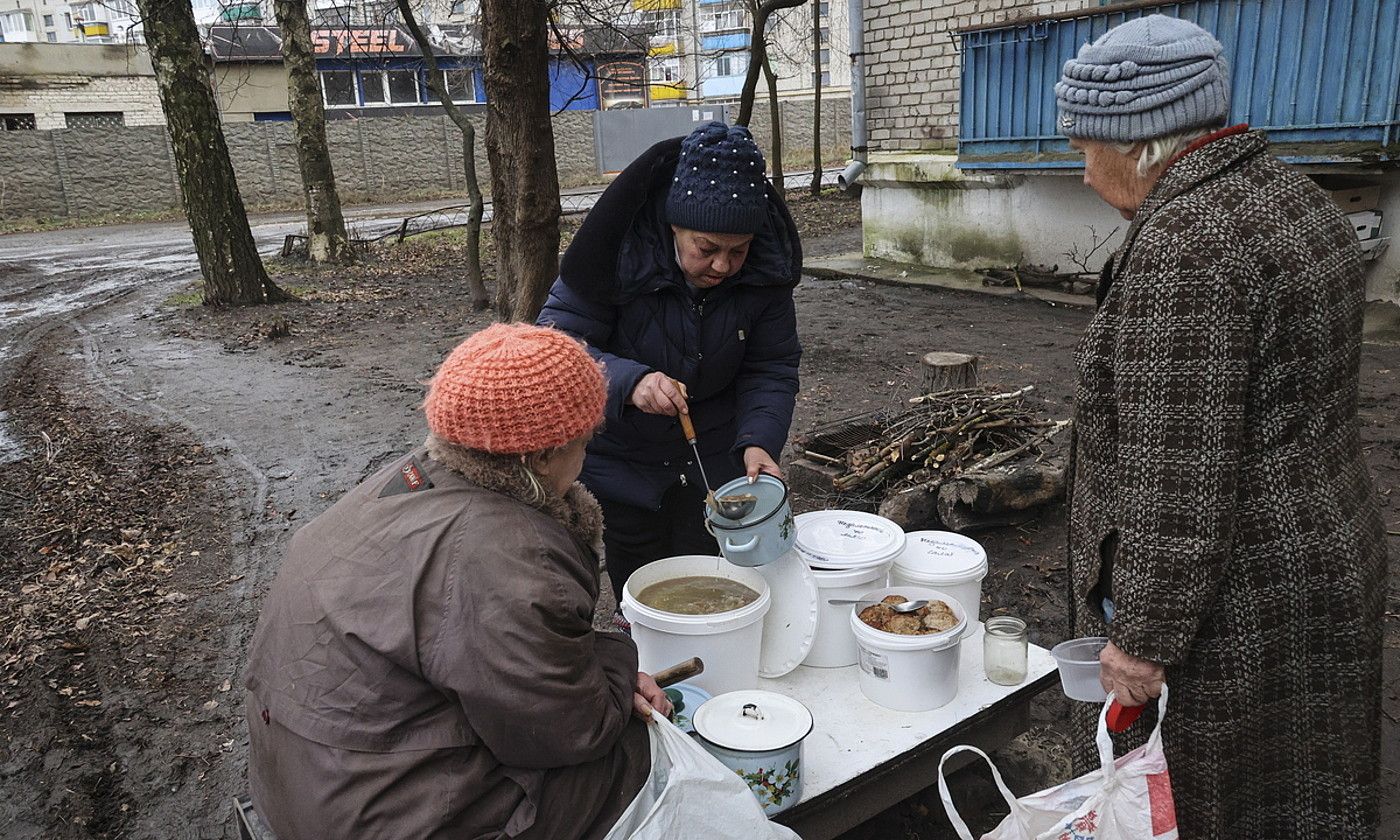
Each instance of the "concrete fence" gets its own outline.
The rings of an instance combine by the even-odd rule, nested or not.
[[[163,126],[120,127],[0,132],[0,219],[82,217],[118,213],[169,211],[180,207],[179,189],[169,143]],[[444,115],[383,117],[329,121],[327,128],[339,191],[346,202],[383,202],[465,194],[460,133]],[[292,124],[284,122],[228,123],[223,129],[244,201],[250,206],[298,205],[302,197]],[[571,111],[554,116],[555,145],[561,186],[569,187],[601,182],[592,112]],[[804,168],[811,163],[811,101],[784,101],[786,161],[790,169]],[[829,162],[846,158],[849,142],[849,101],[844,97],[824,100],[823,145]],[[489,191],[489,174],[484,145],[483,117],[477,116],[477,165],[483,188]],[[760,143],[768,147],[767,104],[755,109],[754,129]]]

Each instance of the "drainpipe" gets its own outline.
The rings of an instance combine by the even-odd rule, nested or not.
[[[838,184],[842,190],[848,190],[857,182],[867,165],[868,148],[867,143],[865,67],[863,29],[863,0],[848,0],[848,34],[851,63],[851,78],[852,158],[838,178]]]

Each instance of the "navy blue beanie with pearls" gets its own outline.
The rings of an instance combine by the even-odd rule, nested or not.
[[[766,226],[768,214],[764,156],[746,127],[726,125],[716,121],[698,127],[683,140],[675,174],[666,203],[667,222],[679,227],[703,232],[737,234],[756,234]]]

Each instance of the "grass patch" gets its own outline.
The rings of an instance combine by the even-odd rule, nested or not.
[[[183,218],[183,212],[178,208],[153,211],[128,211],[73,217],[37,217],[0,220],[0,235],[19,233],[31,233],[74,228],[170,221]]]
[[[185,308],[203,305],[202,283],[192,283],[180,291],[174,292],[165,298],[163,306],[173,308]]]

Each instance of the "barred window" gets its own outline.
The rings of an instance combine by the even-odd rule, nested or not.
[[[65,112],[65,119],[66,127],[70,129],[111,129],[124,127],[124,112]]]

